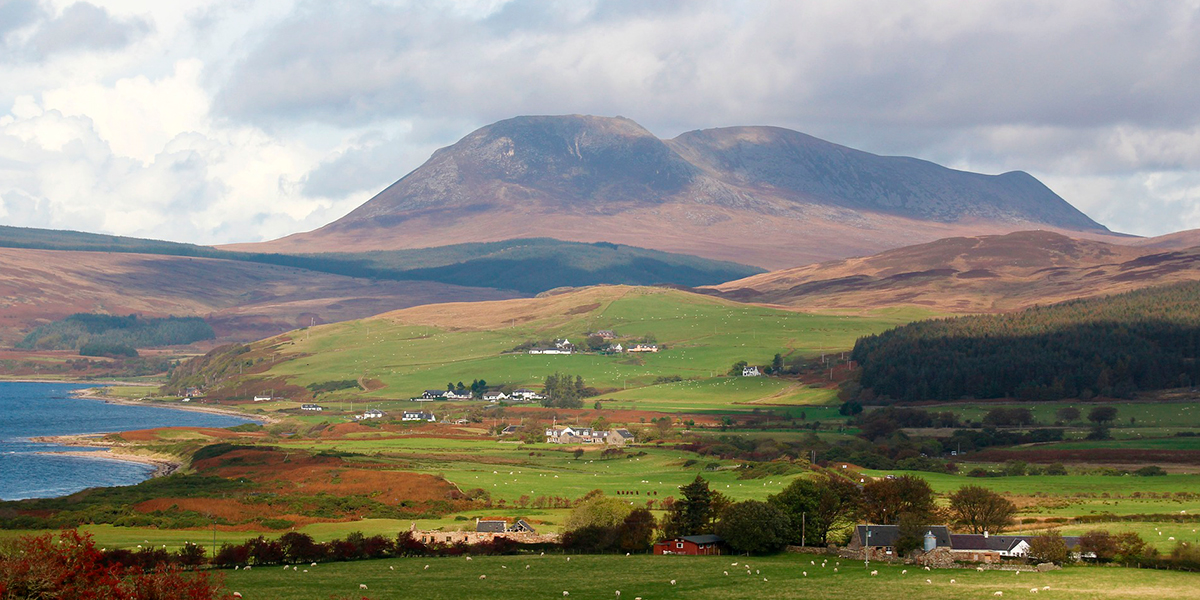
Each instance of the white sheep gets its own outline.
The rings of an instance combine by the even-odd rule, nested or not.
[[[878,571],[877,570],[873,570],[870,574],[872,576],[876,576],[878,575]]]
[[[563,595],[564,597],[569,596],[569,592],[564,590],[563,593]]]
[[[924,570],[929,571],[931,570],[929,566],[925,566],[924,569]]]
[[[807,572],[806,571],[801,573],[805,577],[807,577]]]
[[[725,571],[723,572],[725,576],[728,576],[729,575],[728,571]]]
[[[836,566],[834,569],[835,574],[836,573],[838,572],[838,568]]]
[[[926,583],[928,584],[932,584],[932,581],[930,579],[926,579]]]
[[[907,574],[907,570],[905,568],[901,573],[902,575]]]
[[[249,570],[253,567],[251,565],[247,565],[244,570]]]
[[[995,596],[1003,596],[1003,592],[1001,591],[997,591],[992,594]]]
[[[308,572],[308,569],[305,569],[301,572],[306,573]]]
[[[317,565],[317,563],[315,562],[313,562],[309,565],[312,567],[316,567]]]
[[[294,571],[298,571],[298,566],[293,566],[292,569]]]
[[[979,572],[983,572],[984,570],[984,568],[980,566],[975,569]]]
[[[1042,590],[1044,591],[1048,591],[1050,590],[1050,586],[1048,585],[1044,586],[1043,586]]]
[[[530,565],[526,564],[528,565],[525,565],[525,569],[527,570],[530,569]]]
[[[956,582],[956,580],[954,579],[952,579],[948,582],[951,584],[955,584]]]
[[[479,579],[482,579],[480,580],[486,579],[486,575],[484,574],[485,575],[481,575],[480,574]]]
[[[501,566],[502,569],[506,569],[509,568],[505,565],[501,565]]]
[[[239,592],[233,592],[232,596],[233,595],[236,598],[241,598],[242,596],[243,595]]]
[[[676,580],[673,579],[669,581],[671,585],[676,585]]]
[[[767,582],[768,580],[765,576],[763,579],[764,582]]]
[[[367,590],[368,588],[369,587],[365,584],[360,583],[358,587],[362,590]]]
[[[1035,594],[1039,592],[1039,589],[1035,587],[1033,588],[1029,589],[1030,593],[1035,593]]]
[[[615,594],[618,598],[621,594],[620,590],[616,590],[615,593]]]
[[[389,570],[395,571],[394,570],[394,566],[389,566]]]
[[[471,561],[472,559],[472,557],[468,556],[466,558],[467,561]]]

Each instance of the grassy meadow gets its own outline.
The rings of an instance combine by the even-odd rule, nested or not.
[[[407,558],[300,566],[296,570],[276,567],[223,572],[229,589],[249,599],[295,600],[350,596],[375,599],[412,598],[454,600],[500,598],[526,599],[575,598],[714,599],[819,599],[925,597],[951,600],[990,598],[998,591],[1007,596],[1028,596],[1035,586],[1043,596],[1076,600],[1141,598],[1178,599],[1195,598],[1196,574],[1119,568],[1069,568],[1048,573],[957,569],[925,571],[908,566],[870,565],[879,574],[873,577],[861,562],[841,561],[818,556],[789,554],[768,557],[596,556],[547,555],[460,558]]]

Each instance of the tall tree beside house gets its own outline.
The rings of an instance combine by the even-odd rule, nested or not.
[[[798,478],[778,494],[769,497],[768,501],[785,512],[791,520],[793,530],[789,542],[812,546],[823,546],[827,544],[830,531],[848,526],[853,523],[861,508],[861,493],[853,482],[837,474],[824,472],[812,479]]]
[[[1057,531],[1052,531],[1040,536],[1033,538],[1029,543],[1028,557],[1037,562],[1051,562],[1061,565],[1071,560],[1071,554],[1062,537]]]
[[[720,493],[710,489],[708,482],[698,475],[693,482],[680,488],[682,497],[674,502],[663,519],[661,528],[665,536],[670,538],[688,535],[696,535],[713,533],[714,524],[721,511],[728,504],[728,500]]]
[[[636,508],[625,517],[620,530],[620,549],[629,552],[640,552],[648,550],[653,543],[657,525],[656,519],[647,508]]]
[[[905,556],[914,550],[922,549],[924,545],[924,535],[929,531],[931,514],[926,513],[908,512],[901,515],[897,521],[897,536],[895,544],[895,550],[899,556]]]
[[[753,500],[748,500],[727,506],[722,512],[714,530],[731,548],[740,553],[753,554],[760,554],[778,551],[786,545],[792,528],[791,520],[786,513],[770,503]]]
[[[937,520],[938,512],[933,490],[923,478],[911,475],[905,475],[899,477],[878,479],[865,484],[863,488],[863,509],[865,518],[870,522],[882,524],[897,524],[902,516],[906,514],[917,515],[921,520],[932,522]]]
[[[961,488],[949,496],[949,513],[955,524],[975,534],[979,534],[985,531],[996,533],[1011,525],[1017,509],[1013,503],[999,494],[980,486],[968,485]]]

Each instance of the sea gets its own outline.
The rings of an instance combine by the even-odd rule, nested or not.
[[[252,421],[232,416],[167,408],[106,403],[99,400],[72,397],[72,392],[98,386],[91,384],[0,382],[0,501],[64,496],[87,488],[132,485],[149,478],[156,471],[152,465],[111,459],[56,455],[45,452],[87,450],[83,448],[32,442],[31,437],[114,432],[172,426],[207,427],[230,427]]]

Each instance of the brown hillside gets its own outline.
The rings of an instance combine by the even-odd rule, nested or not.
[[[0,248],[0,343],[10,346],[39,324],[82,311],[151,316],[200,316],[208,318],[222,340],[248,340],[262,338],[305,325],[355,319],[414,305],[453,300],[490,300],[517,297],[516,292],[455,286],[432,282],[379,282],[276,266],[213,259],[117,253],[59,251]]]
[[[1037,304],[1119,292],[1178,281],[1200,279],[1200,248],[1164,252],[1160,250],[1077,239],[1046,231],[1026,231],[1006,235],[948,239],[884,252],[876,255],[776,271],[706,288],[712,293],[728,299],[803,308],[864,308],[911,305],[955,312],[982,312],[1014,310]]]
[[[1140,238],[1130,241],[1128,245],[1163,250],[1181,250],[1200,246],[1200,229],[1192,229],[1150,238]]]
[[[913,158],[878,156],[775,127],[734,127],[689,132],[663,141],[629,119],[574,115],[514,118],[489,125],[434,153],[428,161],[343,218],[320,229],[261,244],[234,245],[232,249],[275,252],[355,251],[433,247],[453,241],[492,241],[536,237],[585,242],[605,241],[774,268],[871,253],[952,236],[994,234],[1037,228],[1075,232],[1074,236],[1116,237],[1025,172],[988,175],[958,171]]]

